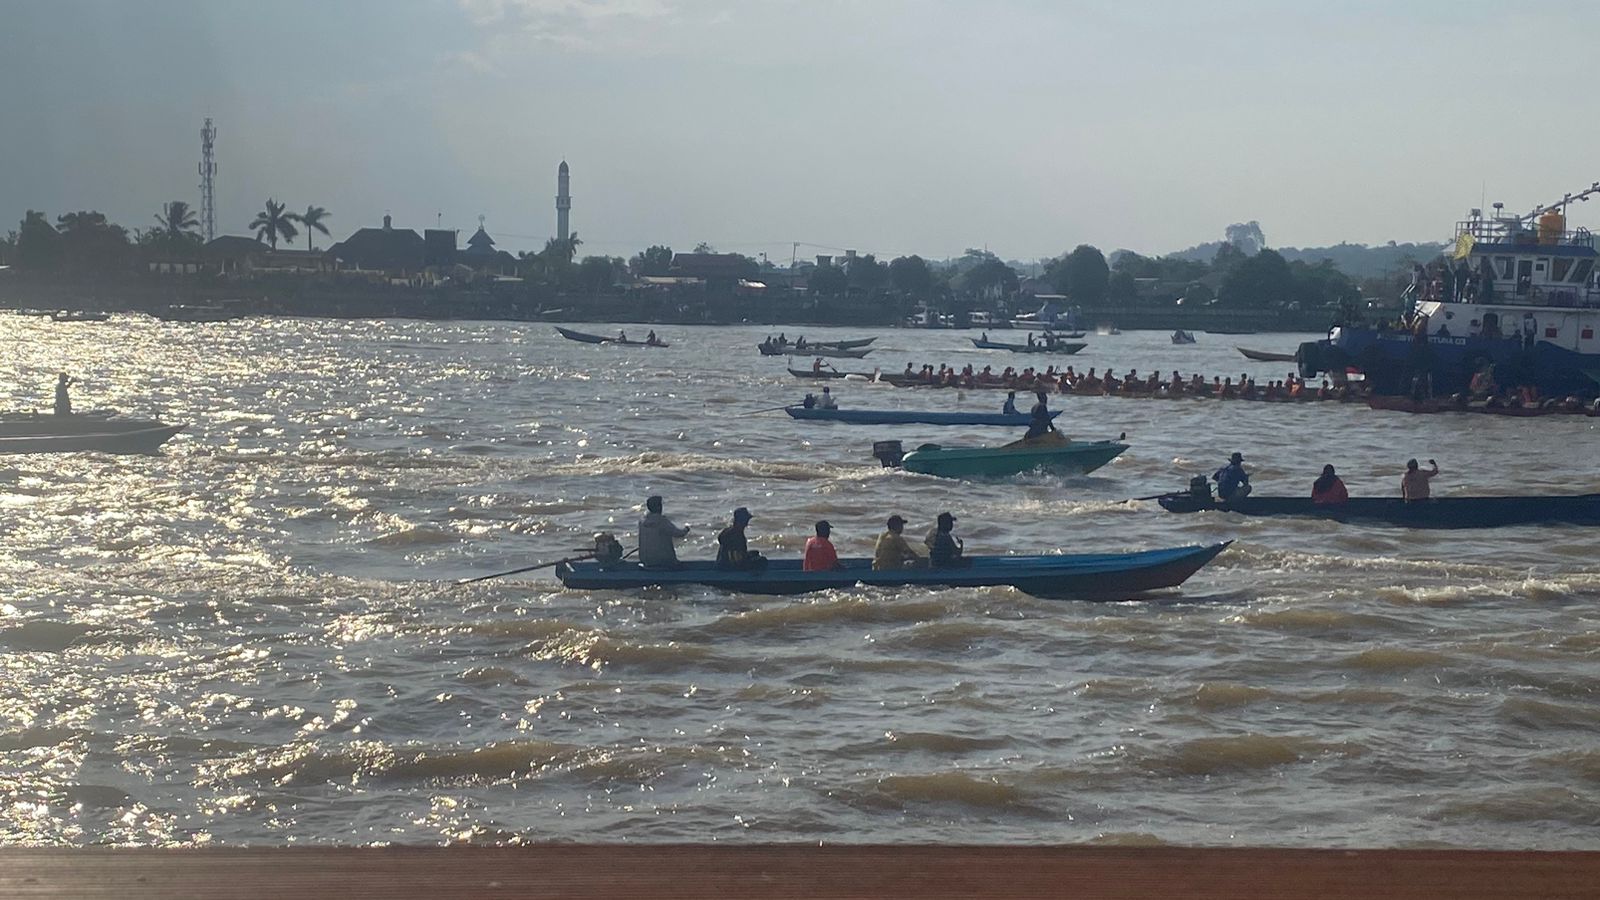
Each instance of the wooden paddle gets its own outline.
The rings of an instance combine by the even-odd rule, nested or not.
[[[785,405],[769,408],[760,409],[756,410],[739,413],[738,416],[746,416],[786,409],[792,404],[785,404]]]

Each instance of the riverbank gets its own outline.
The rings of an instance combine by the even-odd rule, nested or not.
[[[173,305],[222,305],[239,315],[272,315],[358,319],[388,318],[615,323],[732,325],[751,324],[779,327],[899,327],[907,320],[902,300],[882,297],[797,297],[788,295],[715,293],[695,288],[598,294],[557,294],[516,281],[437,286],[374,283],[363,279],[282,277],[239,280],[150,276],[122,281],[39,281],[11,273],[0,279],[0,308],[154,313]],[[1163,306],[1088,307],[1081,310],[1080,326],[1114,325],[1123,329],[1208,331],[1214,333],[1321,332],[1332,315],[1326,311]],[[1040,303],[1032,298],[1013,298],[1006,303],[1016,312],[1033,311]]]

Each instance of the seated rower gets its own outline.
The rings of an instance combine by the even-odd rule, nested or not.
[[[830,540],[831,524],[825,520],[816,522],[814,528],[815,536],[807,540],[804,550],[802,564],[802,571],[829,571],[840,570],[845,567],[839,560],[835,549]]]
[[[1312,488],[1311,497],[1314,505],[1336,505],[1346,503],[1349,498],[1346,486],[1337,475],[1333,465],[1329,464],[1324,466],[1321,476],[1314,483]]]
[[[1016,391],[1008,391],[1008,392],[1002,407],[1002,414],[1007,415],[1018,415],[1019,411],[1015,403],[1016,395]]]
[[[818,401],[818,408],[826,410],[833,410],[838,408],[835,398],[831,394],[830,388],[826,386],[822,389],[822,394]]]
[[[731,525],[719,532],[717,539],[719,547],[715,563],[718,569],[750,571],[760,571],[767,566],[768,560],[759,553],[749,550],[745,531],[746,527],[753,517],[747,508],[741,507],[734,511]]]
[[[679,527],[663,514],[663,498],[659,496],[649,496],[646,503],[647,514],[638,522],[638,552],[640,565],[646,568],[658,568],[673,569],[679,566],[673,541],[687,536],[690,530],[687,526]]]
[[[1420,470],[1417,460],[1413,458],[1407,462],[1401,485],[1402,499],[1407,502],[1425,501],[1429,499],[1431,494],[1430,480],[1440,473],[1436,460],[1430,459],[1431,471]]]
[[[648,333],[646,340],[646,344],[659,344],[660,342],[652,328]]]
[[[903,535],[903,528],[907,521],[896,513],[887,519],[885,532],[877,538],[872,565],[873,570],[889,570],[913,567],[921,561],[921,556],[908,544]]]
[[[1251,490],[1248,474],[1242,464],[1242,452],[1233,452],[1230,457],[1229,463],[1215,472],[1213,478],[1217,483],[1217,495],[1220,502],[1225,503],[1248,496]]]
[[[929,559],[930,567],[945,569],[967,567],[971,562],[963,557],[964,547],[963,542],[952,533],[956,518],[950,512],[942,512],[937,518],[936,529],[927,542],[930,548]]]
[[[67,373],[61,371],[58,375],[58,380],[55,387],[55,392],[53,412],[58,416],[72,416],[72,405],[68,390],[69,386],[75,382]]]
[[[808,392],[804,397],[801,404],[804,409],[812,409],[816,407],[817,399],[815,395]]]

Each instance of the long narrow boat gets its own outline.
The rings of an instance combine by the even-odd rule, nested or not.
[[[1600,525],[1600,494],[1535,496],[1436,497],[1425,501],[1406,502],[1399,498],[1353,498],[1340,505],[1317,505],[1308,498],[1252,496],[1223,505],[1200,499],[1186,492],[1158,498],[1161,507],[1175,513],[1218,511],[1250,516],[1290,516],[1430,529],[1487,528],[1539,524]]]
[[[0,454],[12,454],[90,451],[112,453],[150,453],[183,429],[185,425],[168,425],[157,421],[88,414],[59,416],[53,415],[7,416],[0,420]]]
[[[872,351],[871,347],[853,348],[839,348],[808,344],[805,350],[798,350],[792,344],[786,347],[766,344],[757,344],[758,349],[763,356],[802,356],[832,358],[862,358]]]
[[[833,341],[806,341],[803,346],[791,341],[764,341],[763,343],[797,355],[805,353],[815,348],[854,349],[867,346],[876,341],[876,336],[862,339],[849,339]]]
[[[988,349],[1005,350],[1016,353],[1047,353],[1074,354],[1084,349],[1088,345],[1082,342],[1068,342],[1058,341],[1051,343],[1040,342],[1031,345],[1027,344],[1015,344],[986,340],[979,338],[971,338],[973,345],[979,349]]]
[[[51,321],[60,323],[83,322],[103,322],[109,320],[112,315],[108,312],[93,310],[59,310],[49,314]]]
[[[1030,421],[1029,415],[1024,413],[942,412],[907,410],[826,409],[791,406],[784,409],[791,417],[799,420],[835,422],[860,425],[919,424],[950,426],[965,425],[1026,427]],[[1049,412],[1052,419],[1061,414],[1059,410]]]
[[[887,587],[969,588],[1007,586],[1035,596],[1060,599],[1123,600],[1181,584],[1226,548],[1227,543],[1114,554],[1091,554],[969,557],[970,566],[954,569],[925,568],[873,570],[869,558],[842,559],[842,570],[802,572],[800,559],[773,560],[760,572],[722,570],[710,562],[687,562],[674,569],[647,569],[633,562],[609,566],[594,562],[564,562],[554,572],[566,587],[585,590],[701,586],[751,594],[788,595],[860,586]]]
[[[1279,353],[1253,350],[1241,347],[1236,347],[1237,351],[1246,358],[1254,361],[1265,362],[1293,362],[1297,359],[1294,353]]]
[[[593,344],[612,344],[624,346],[634,346],[664,348],[669,346],[668,342],[658,341],[643,341],[625,340],[618,338],[596,335],[565,328],[555,325],[556,330],[565,338],[578,342]]]
[[[1068,440],[1053,432],[1043,438],[1032,441],[1017,441],[1002,447],[945,447],[935,444],[923,444],[908,454],[901,454],[899,441],[877,442],[873,453],[888,467],[900,467],[908,471],[942,477],[962,478],[979,477],[1007,477],[1033,471],[1088,473],[1106,464],[1129,448],[1127,444],[1111,441],[1080,442]]]
[[[1586,406],[1580,401],[1546,401],[1537,405],[1493,405],[1480,401],[1457,401],[1441,398],[1423,401],[1416,401],[1409,397],[1388,395],[1375,395],[1367,398],[1366,402],[1370,409],[1418,414],[1465,413],[1525,418],[1566,415],[1596,415],[1600,410],[1600,405],[1592,404]]]

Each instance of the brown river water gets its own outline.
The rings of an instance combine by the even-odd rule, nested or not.
[[[769,329],[658,327],[668,350],[577,345],[544,324],[270,319],[190,326],[134,317],[81,325],[0,316],[0,409],[46,408],[55,371],[77,374],[76,403],[191,424],[156,456],[49,455],[0,457],[0,841],[15,844],[253,845],[556,841],[1078,842],[1340,846],[1600,847],[1600,569],[1594,531],[1562,527],[1416,532],[1280,519],[1171,515],[1133,498],[1177,488],[1243,450],[1259,493],[1305,493],[1324,462],[1336,463],[1355,495],[1394,494],[1406,457],[1438,458],[1437,494],[1600,491],[1595,418],[1409,417],[1354,405],[1062,398],[1064,431],[1088,439],[1127,433],[1131,450],[1094,475],[970,483],[883,470],[868,454],[873,439],[994,444],[1015,436],[990,429],[805,425],[759,409],[797,400],[807,388],[753,346]],[[902,512],[919,535],[942,509],[956,512],[969,552],[1112,551],[1234,539],[1232,548],[1178,591],[1123,604],[1041,600],[1009,590],[843,590],[787,599],[725,592],[566,592],[546,571],[459,588],[451,580],[557,558],[609,529],[630,545],[644,497],[655,492],[693,530],[679,554],[704,557],[733,506],[753,509],[752,546],[797,555],[814,519],[829,518],[842,553],[865,554],[888,513]],[[1233,346],[1290,352],[1303,335],[1200,336],[1196,346],[1172,346],[1163,332],[1094,337],[1072,365],[1281,377],[1289,365],[1247,363]],[[972,332],[881,331],[873,355],[840,368],[901,370],[907,361],[1004,366],[1041,360],[971,349]],[[840,385],[843,406],[998,409],[1001,394]],[[804,329],[812,339],[874,333]]]

